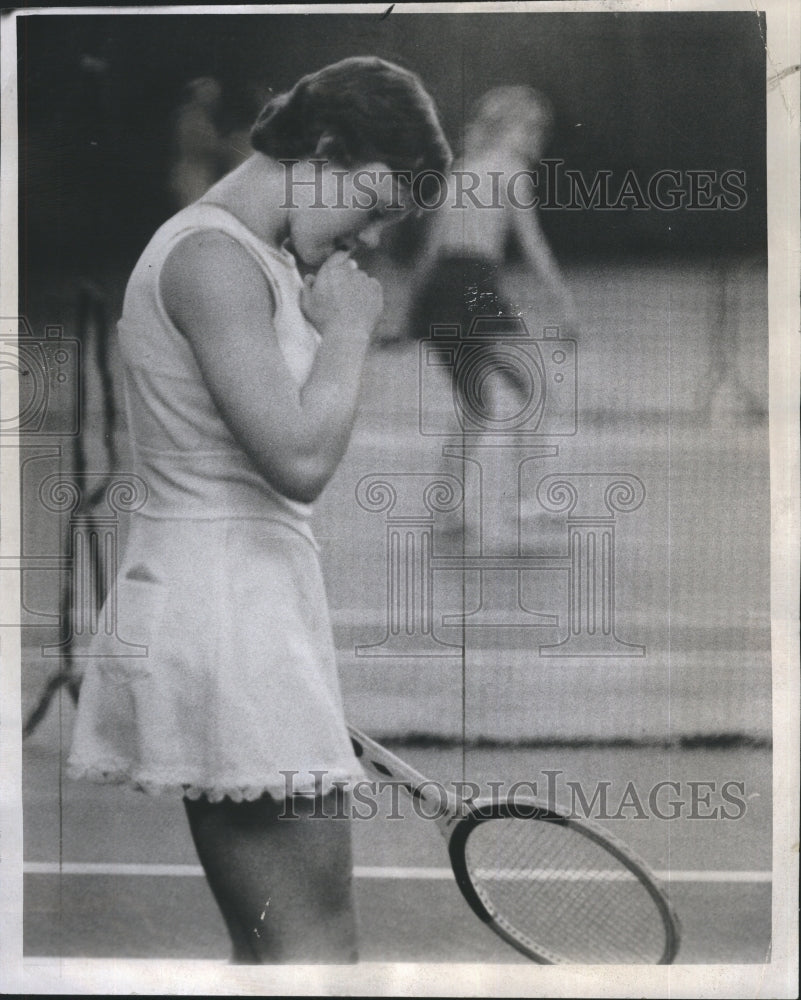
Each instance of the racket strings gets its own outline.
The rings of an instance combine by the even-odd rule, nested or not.
[[[666,930],[663,914],[643,881],[614,855],[571,823],[517,818],[501,818],[480,823],[471,831],[466,844],[466,866],[475,890],[497,923],[533,952],[545,950],[561,962],[589,964],[622,963],[659,963],[665,950]]]

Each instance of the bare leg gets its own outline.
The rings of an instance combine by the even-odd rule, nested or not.
[[[352,893],[352,863],[349,819],[336,792],[323,798],[295,797],[288,808],[266,796],[254,802],[233,803],[184,800],[196,849],[231,936],[234,962],[249,964],[276,962],[299,963],[348,963],[357,961],[355,920]]]

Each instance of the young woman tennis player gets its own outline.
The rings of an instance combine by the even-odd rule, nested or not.
[[[173,791],[183,796],[195,845],[230,933],[235,962],[331,962],[356,960],[349,824],[342,819],[341,785],[361,775],[343,719],[328,612],[309,514],[348,445],[366,349],[382,308],[382,289],[349,256],[360,244],[374,245],[398,203],[398,185],[381,182],[380,173],[446,169],[451,156],[431,99],[415,75],[375,58],[353,58],[311,74],[265,106],[252,131],[253,156],[158,230],[129,278],[119,330],[137,470],[148,486],[148,501],[133,521],[116,586],[120,637],[148,648],[146,658],[104,659],[102,637],[93,645],[82,689],[70,761],[72,776],[127,783],[147,792]],[[374,196],[364,196],[366,181],[375,178]]]

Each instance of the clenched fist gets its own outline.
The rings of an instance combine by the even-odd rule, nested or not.
[[[380,283],[358,268],[357,264],[343,251],[337,251],[326,260],[315,276],[306,276],[301,296],[301,308],[311,323],[324,335],[335,330],[343,335],[368,339],[372,333],[383,309],[383,295]]]

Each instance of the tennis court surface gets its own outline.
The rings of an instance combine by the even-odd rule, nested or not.
[[[436,655],[397,657],[388,649],[388,514],[358,501],[357,486],[368,477],[409,483],[412,476],[461,476],[462,463],[441,451],[454,437],[421,434],[421,406],[451,406],[446,395],[425,399],[416,346],[390,347],[373,353],[351,449],[321,503],[315,520],[333,615],[349,720],[446,785],[456,780],[545,783],[545,771],[557,772],[568,802],[572,781],[589,798],[606,782],[613,819],[601,820],[664,877],[684,930],[678,963],[764,963],[771,940],[771,764],[767,422],[752,403],[766,398],[767,347],[763,271],[738,265],[727,274],[702,264],[583,269],[571,276],[585,316],[578,342],[578,433],[558,441],[558,455],[526,459],[509,447],[496,453],[493,480],[517,483],[515,503],[500,493],[510,550],[488,548],[501,538],[486,510],[467,515],[486,528],[476,554],[498,557],[498,578],[513,576],[519,610],[551,617],[542,628],[515,619],[500,628],[463,626],[452,616],[481,609],[483,583],[477,561],[465,576],[447,563],[460,549],[446,515],[432,519],[434,554],[444,558],[433,574]],[[62,774],[74,711],[64,692],[24,747],[25,845],[25,952],[30,963],[55,957],[227,960],[225,930],[196,861],[180,802],[66,780]],[[477,922],[454,885],[442,840],[433,825],[401,801],[402,816],[353,822],[362,961],[515,963],[525,960]],[[615,607],[617,636],[643,655],[552,658],[544,651],[566,637],[567,572],[509,572],[503,558],[562,555],[568,534],[564,511],[544,511],[531,502],[544,476],[551,474],[634,476],[644,487],[643,503],[616,519]],[[54,662],[40,653],[52,630],[29,628],[24,635],[23,698],[30,708]],[[32,505],[24,527],[30,552],[58,550],[65,522]],[[57,574],[27,574],[27,608],[43,614],[57,607]],[[660,819],[647,803],[654,786],[676,782],[681,815]],[[515,274],[519,308],[536,336],[542,325],[536,294]],[[389,280],[388,317],[402,308],[403,284]],[[645,805],[645,817],[632,805],[619,808],[630,784]],[[474,482],[465,475],[465,498],[475,502]],[[741,806],[720,799],[726,784]],[[658,801],[665,812],[671,791],[664,786]]]
[[[227,959],[228,947],[224,926],[197,863],[180,801],[150,799],[122,789],[64,781],[51,742],[59,736],[56,711],[27,747],[25,772],[26,802],[25,950],[28,956]],[[509,781],[546,781],[544,771],[560,771],[560,789],[567,780],[578,781],[589,794],[604,780],[610,782],[607,813],[624,817],[603,824],[629,844],[666,880],[683,928],[678,963],[761,963],[769,954],[771,917],[770,852],[771,778],[769,754],[763,749],[642,750],[553,748],[548,750],[477,750],[467,754],[467,779],[481,783],[501,775]],[[521,962],[525,960],[480,924],[466,905],[453,880],[445,848],[433,822],[418,815],[400,792],[398,818],[389,818],[391,803],[387,793],[376,797],[385,815],[354,822],[356,879],[361,931],[361,959],[376,962]],[[747,809],[739,820],[692,819],[689,782],[702,780],[719,790],[726,781],[742,781]],[[684,819],[635,818],[637,807],[619,808],[633,773],[646,813],[648,788],[669,777],[682,791],[660,795],[661,812],[668,815],[667,800],[683,797]],[[461,752],[407,747],[398,749],[411,763],[447,787],[461,776]],[[714,792],[706,807],[695,808],[699,817],[724,804]],[[61,717],[67,732],[71,710],[66,708]]]

